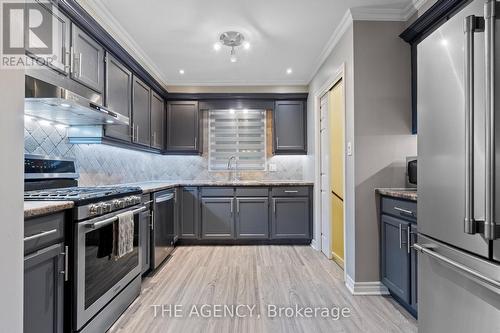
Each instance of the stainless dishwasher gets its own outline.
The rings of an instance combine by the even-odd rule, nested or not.
[[[175,208],[175,190],[159,191],[153,195],[153,206],[152,231],[151,239],[153,244],[151,251],[151,265],[152,269],[156,269],[172,252],[174,248],[175,235],[174,230]]]

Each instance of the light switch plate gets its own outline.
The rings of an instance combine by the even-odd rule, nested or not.
[[[269,163],[268,168],[269,166],[269,171],[272,172],[276,172],[277,170],[277,165],[274,163]]]
[[[347,146],[346,151],[348,156],[352,156],[352,146],[351,142],[347,142]]]

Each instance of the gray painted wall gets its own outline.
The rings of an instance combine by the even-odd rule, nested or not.
[[[0,281],[0,331],[5,332],[22,333],[23,317],[23,201],[23,150],[22,139],[24,96],[24,71],[11,69],[0,69],[0,150],[2,158],[0,165],[0,173],[2,177],[2,184],[0,188],[0,220],[2,224],[2,231],[0,235],[0,262],[4,268]]]
[[[377,214],[377,203],[374,191],[376,187],[405,187],[405,156],[416,155],[417,143],[417,135],[411,135],[411,105],[410,46],[398,37],[405,26],[403,22],[382,22],[354,21],[354,130],[356,146],[355,155],[355,208],[356,261],[355,282],[379,281],[379,228]]]
[[[308,133],[314,133],[316,120],[314,96],[343,64],[345,71],[346,127],[346,142],[352,142],[353,156],[347,156],[345,161],[346,185],[344,202],[346,213],[346,239],[345,268],[348,275],[356,282],[366,282],[379,281],[379,224],[375,188],[380,187],[404,187],[404,163],[406,155],[416,155],[417,138],[411,134],[410,67],[410,49],[398,36],[405,26],[405,22],[354,21],[339,41],[310,83],[308,107]],[[316,155],[314,134],[309,134],[308,170],[318,171],[315,161]],[[319,230],[315,230],[315,238],[319,239]],[[311,179],[315,176],[307,174],[306,178]]]
[[[320,121],[316,118],[319,116],[315,111],[315,96],[325,85],[332,77],[336,76],[339,69],[344,65],[345,79],[344,86],[345,92],[346,126],[345,130],[346,138],[346,142],[354,142],[354,81],[353,58],[353,26],[351,25],[343,35],[310,83],[309,88],[308,111],[308,162],[309,166],[305,169],[313,172],[313,174],[307,174],[306,178],[312,180],[314,179],[314,172],[318,172],[315,160],[317,154],[315,141],[318,130],[314,126]],[[354,209],[354,163],[355,155],[347,157],[345,170],[346,174],[345,202],[346,218],[345,224],[346,232],[346,240],[345,267],[349,276],[354,277],[355,273],[354,261],[355,255],[354,222],[355,224]],[[314,237],[318,242],[320,238],[320,231],[317,227],[314,231]],[[315,209],[315,216],[319,218],[319,211]],[[318,202],[319,198],[314,201]]]

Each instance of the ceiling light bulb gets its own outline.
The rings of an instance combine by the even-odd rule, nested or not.
[[[184,73],[185,75],[185,71],[182,69],[180,69],[179,72],[179,74],[183,75]]]
[[[221,43],[219,42],[215,42],[217,43],[214,43],[213,47],[215,51],[219,51],[221,48]]]
[[[250,48],[250,43],[247,41],[246,40],[243,44],[243,46],[245,50],[249,50]]]
[[[293,71],[292,68],[288,68],[286,71],[287,74],[292,74]]]

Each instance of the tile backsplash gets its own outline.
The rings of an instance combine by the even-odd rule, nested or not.
[[[208,172],[208,155],[198,156],[182,156],[160,155],[120,148],[102,144],[70,144],[66,136],[66,129],[47,125],[42,125],[34,121],[26,121],[24,131],[25,153],[75,159],[80,176],[79,183],[82,186],[105,185],[153,180],[227,180],[230,174],[226,172]],[[306,156],[272,156],[267,161],[276,165],[276,172],[240,172],[240,180],[303,180]]]

